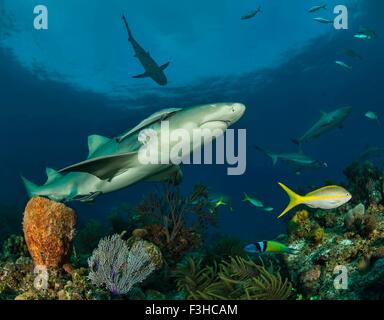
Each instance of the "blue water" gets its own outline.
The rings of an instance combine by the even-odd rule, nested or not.
[[[20,1],[0,0],[0,147],[0,203],[23,207],[28,199],[19,177],[20,173],[39,184],[45,181],[45,167],[61,168],[86,158],[87,152],[87,136],[95,133],[112,137],[135,125],[152,112],[167,107],[182,107],[222,101],[243,102],[248,107],[245,115],[234,127],[247,129],[247,172],[241,176],[226,176],[226,166],[184,166],[183,190],[188,191],[198,181],[207,185],[215,192],[231,196],[235,211],[221,210],[219,232],[239,236],[247,241],[273,238],[285,230],[285,223],[275,219],[288,200],[276,182],[281,181],[295,189],[321,185],[327,178],[339,182],[344,180],[343,169],[363,151],[366,143],[384,148],[383,128],[365,118],[364,113],[371,109],[383,117],[384,33],[384,3],[380,0],[358,1],[343,1],[349,7],[349,30],[337,30],[312,20],[317,15],[332,16],[331,11],[311,15],[306,12],[316,1],[259,1],[264,12],[250,21],[241,21],[239,17],[255,8],[255,1],[218,0],[204,1],[148,0],[94,1],[78,2],[73,0],[61,2],[45,0],[49,13],[49,30],[35,31],[32,24],[34,1]],[[328,162],[329,168],[296,176],[289,167],[280,164],[273,167],[268,159],[253,150],[254,144],[280,152],[297,151],[288,138],[301,136],[320,116],[320,110],[328,111],[349,105],[354,109],[343,130],[338,129],[304,146],[305,152],[314,158]],[[143,69],[133,56],[121,18],[121,13],[125,13],[136,38],[160,64],[171,61],[171,65],[166,71],[169,81],[168,87],[159,87],[149,79],[131,79]],[[110,209],[124,202],[134,205],[148,192],[155,189],[155,184],[144,183],[101,197],[92,205],[74,204],[82,221],[106,217]],[[256,196],[277,210],[271,213],[260,211],[241,201],[244,191]],[[378,32],[378,37],[370,42],[352,38],[360,26],[366,26]],[[340,49],[352,48],[364,57],[361,61],[341,56]],[[350,73],[335,65],[334,60],[341,60],[354,66]],[[333,8],[334,1],[326,1]]]

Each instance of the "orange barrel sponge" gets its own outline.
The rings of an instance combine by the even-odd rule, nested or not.
[[[34,197],[28,203],[25,209],[23,223],[24,237],[35,266],[44,266],[48,268],[59,268],[68,263],[72,247],[72,242],[74,235],[76,219],[76,215],[74,211],[63,204],[41,197]]]

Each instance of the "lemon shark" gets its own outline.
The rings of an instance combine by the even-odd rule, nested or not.
[[[89,154],[86,160],[57,171],[50,168],[46,169],[48,179],[44,185],[39,186],[22,177],[25,186],[29,196],[43,196],[55,201],[61,201],[66,202],[75,200],[85,202],[93,201],[99,195],[112,192],[129,186],[142,181],[171,181],[178,184],[182,178],[182,172],[179,165],[175,165],[173,161],[150,163],[144,163],[140,158],[140,151],[144,150],[156,153],[160,148],[162,153],[168,153],[180,142],[171,139],[167,140],[159,146],[142,139],[143,133],[148,132],[160,138],[164,134],[163,123],[167,123],[169,134],[182,130],[192,136],[195,130],[199,130],[207,135],[216,130],[224,133],[227,128],[239,120],[245,112],[245,106],[240,103],[219,103],[195,106],[183,109],[179,108],[172,108],[159,111],[146,118],[133,128],[111,139],[98,135],[92,135],[88,137]],[[211,135],[206,139],[194,140],[190,153],[218,136]]]
[[[149,52],[145,51],[136,40],[133,35],[128,25],[125,15],[122,16],[122,17],[129,36],[128,39],[131,44],[133,49],[135,53],[134,55],[140,62],[144,68],[146,72],[132,77],[135,78],[144,78],[149,77],[157,83],[162,86],[167,85],[167,78],[165,74],[164,75],[164,70],[169,66],[170,62],[168,62],[160,66],[159,66],[151,56]]]
[[[328,113],[322,111],[322,116],[301,138],[297,139],[291,139],[292,142],[300,146],[302,144],[310,141],[336,128],[343,128],[343,123],[347,118],[350,114],[353,108],[349,106],[347,107],[340,108]]]

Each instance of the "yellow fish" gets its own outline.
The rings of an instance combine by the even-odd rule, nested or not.
[[[287,207],[278,218],[280,218],[288,212],[295,207],[299,205],[304,204],[312,208],[325,209],[332,209],[337,208],[350,201],[352,195],[348,191],[343,188],[339,186],[327,186],[314,191],[307,194],[303,196],[297,194],[293,191],[283,184],[279,182],[279,184],[287,193],[290,199],[290,203]]]

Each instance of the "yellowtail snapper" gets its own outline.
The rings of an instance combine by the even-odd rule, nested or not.
[[[309,207],[327,210],[328,209],[334,209],[339,207],[350,201],[352,195],[346,190],[342,187],[338,186],[327,186],[311,192],[303,196],[299,195],[293,191],[283,184],[279,182],[279,184],[286,192],[290,198],[290,202],[286,209],[282,212],[278,218],[280,218],[292,209],[297,206],[303,204]]]

